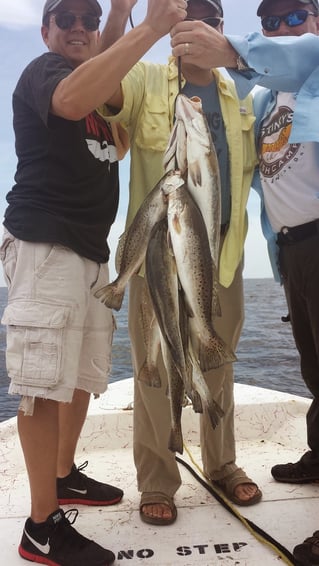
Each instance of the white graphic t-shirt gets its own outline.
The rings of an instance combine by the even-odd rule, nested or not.
[[[260,175],[263,189],[267,214],[274,231],[279,232],[285,226],[291,227],[306,223],[319,218],[319,144],[310,142],[289,144],[289,138],[292,126],[293,114],[295,103],[295,95],[291,93],[278,93],[276,106],[272,112],[262,123],[259,145]]]

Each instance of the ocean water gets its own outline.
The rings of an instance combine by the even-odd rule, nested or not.
[[[235,365],[235,381],[241,383],[283,391],[306,397],[311,397],[300,375],[299,364],[299,357],[294,344],[290,324],[281,322],[281,316],[287,315],[287,309],[283,289],[271,279],[245,279],[245,309],[246,315],[244,327],[237,352],[237,361]],[[122,309],[116,314],[117,330],[114,335],[112,371],[110,378],[110,382],[121,380],[132,376],[130,349],[127,327],[127,297],[125,297]],[[19,397],[8,395],[7,391],[9,382],[5,366],[5,348],[6,344],[5,327],[0,324],[0,422],[16,415]],[[0,287],[0,313],[1,317],[7,300],[7,291],[6,287]]]

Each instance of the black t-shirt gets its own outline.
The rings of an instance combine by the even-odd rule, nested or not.
[[[72,121],[55,116],[49,112],[52,95],[58,83],[73,70],[66,60],[58,54],[46,53],[30,63],[21,76],[13,94],[14,127],[18,162],[14,186],[7,196],[8,206],[5,213],[4,226],[18,239],[37,242],[50,242],[65,245],[80,255],[101,263],[108,261],[109,251],[106,240],[118,209],[119,193],[118,166],[115,146],[110,127],[95,111],[81,121]]]

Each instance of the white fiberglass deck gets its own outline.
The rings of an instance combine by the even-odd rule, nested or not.
[[[91,403],[90,410],[80,442],[76,463],[90,461],[85,473],[96,478],[122,487],[126,494],[118,506],[102,508],[78,506],[79,516],[75,525],[82,533],[114,551],[117,557],[115,564],[125,566],[196,566],[267,566],[285,563],[274,550],[257,540],[245,526],[222,507],[193,477],[182,465],[183,484],[176,496],[178,511],[177,521],[169,527],[156,527],[142,523],[139,517],[139,495],[137,491],[132,453],[132,412],[131,407],[133,383],[130,379],[110,385],[107,393],[100,399]],[[264,389],[241,385],[235,385],[236,408],[237,461],[264,491],[262,503],[246,508],[237,508],[241,513],[268,533],[289,550],[318,528],[319,484],[297,485],[276,483],[269,474],[272,464],[297,460],[306,448],[305,414],[309,405],[309,400]],[[1,447],[0,452],[1,483],[0,488],[0,542],[2,566],[16,566],[28,563],[18,556],[17,548],[25,519],[29,512],[29,493],[23,458],[17,437],[15,418],[0,424]],[[189,406],[183,410],[183,440],[200,466],[197,417]]]

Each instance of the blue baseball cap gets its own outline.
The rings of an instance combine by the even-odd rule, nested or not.
[[[312,4],[314,7],[316,11],[317,14],[319,10],[319,7],[318,0],[296,0],[303,4]],[[257,12],[257,16],[262,16],[266,7],[266,6],[269,1],[270,0],[263,0],[259,6]]]

